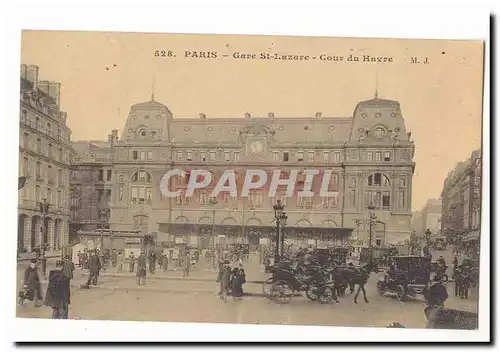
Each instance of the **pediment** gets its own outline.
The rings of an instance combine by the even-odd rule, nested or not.
[[[253,122],[251,123],[240,130],[240,136],[252,135],[257,136],[272,136],[275,134],[275,130],[259,122]]]

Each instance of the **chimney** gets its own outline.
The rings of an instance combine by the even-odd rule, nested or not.
[[[59,113],[59,117],[61,124],[66,125],[67,115],[67,113],[63,111],[60,111]]]
[[[50,82],[46,80],[41,80],[43,81],[39,81],[37,86],[40,91],[41,91],[48,96],[49,96],[49,88]]]
[[[118,129],[114,129],[113,128],[112,133],[113,138],[115,141],[118,140]]]
[[[112,134],[108,134],[108,142],[113,142],[113,135]]]
[[[244,113],[246,114],[244,115],[246,119],[247,119],[251,118],[251,114],[247,112],[248,113]]]
[[[200,119],[206,119],[206,115],[204,113],[200,113],[198,114],[199,118]]]
[[[275,116],[274,112],[269,112],[268,115],[269,118],[274,118]]]
[[[62,83],[50,81],[49,84],[48,95],[55,100],[56,103],[59,107],[60,103],[60,98],[61,84]]]
[[[27,73],[27,65],[25,64],[21,64],[20,71],[20,76],[22,79],[26,79]]]
[[[26,74],[26,79],[31,82],[33,83],[34,88],[36,88],[38,83],[38,81],[39,67],[35,65],[30,65],[27,67]]]
[[[322,117],[322,113],[320,112],[316,112],[315,116],[318,120],[319,119]]]

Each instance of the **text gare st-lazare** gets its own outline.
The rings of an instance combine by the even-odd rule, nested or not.
[[[351,54],[346,56],[336,55],[332,55],[323,53],[318,55],[309,55],[289,53],[271,53],[267,52],[255,53],[233,52],[232,54],[224,54],[214,51],[192,51],[186,50],[182,53],[182,57],[186,59],[209,59],[230,58],[238,60],[271,60],[294,61],[306,61],[315,60],[329,62],[360,62],[391,63],[395,60],[392,56],[361,55],[355,55]],[[155,57],[176,58],[177,54],[171,50],[155,50]]]

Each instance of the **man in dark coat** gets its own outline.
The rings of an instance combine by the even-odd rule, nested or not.
[[[24,280],[23,287],[26,291],[26,298],[32,301],[35,300],[35,307],[41,307],[40,301],[42,301],[40,280],[38,272],[37,263],[37,259],[32,259],[29,265],[26,269],[24,273]]]
[[[147,259],[146,255],[142,249],[141,252],[138,258],[137,259],[137,274],[136,272],[138,286],[142,283],[140,282],[145,283],[146,273],[147,269],[146,265]]]
[[[218,275],[217,280],[220,284],[220,293],[219,291],[220,298],[226,302],[227,300],[227,295],[228,293],[231,289],[231,268],[228,261],[226,261],[221,263],[220,269]]]
[[[89,278],[87,282],[87,286],[93,285],[97,285],[97,279],[99,274],[99,270],[102,268],[102,264],[100,259],[98,255],[94,250],[89,257],[88,263],[89,273]]]
[[[446,288],[442,282],[444,277],[438,275],[433,278],[434,284],[423,293],[427,303],[427,306],[424,311],[428,319],[427,328],[434,328],[434,325],[439,318],[440,312],[444,306],[444,303],[448,297],[448,294]]]
[[[62,270],[64,274],[68,279],[70,282],[73,278],[73,272],[75,269],[74,263],[71,260],[69,255],[66,255],[64,259],[63,264]]]
[[[52,319],[68,319],[69,306],[70,302],[70,280],[64,273],[64,262],[59,260],[56,263],[56,269],[49,272],[49,281],[45,298],[44,305],[53,308]]]
[[[117,263],[117,258],[118,254],[116,250],[117,249],[113,249],[111,254],[111,258],[112,266],[115,267],[116,267]]]
[[[149,261],[149,269],[151,274],[154,274],[156,265],[156,253],[152,250],[151,250],[148,257]]]

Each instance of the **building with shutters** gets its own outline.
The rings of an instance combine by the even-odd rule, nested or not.
[[[441,230],[448,242],[460,247],[474,257],[479,255],[481,215],[482,165],[481,149],[471,152],[471,157],[464,161],[457,164],[455,168],[450,172],[444,182],[441,195],[442,199],[442,215]]]
[[[168,107],[152,98],[148,101],[132,105],[120,137],[114,141],[112,148],[110,210],[109,226],[113,233],[136,231],[156,234],[157,242],[182,242],[205,248],[215,243],[242,243],[257,244],[264,239],[274,240],[275,222],[272,207],[278,199],[283,201],[288,218],[285,234],[287,242],[306,244],[321,242],[338,245],[368,246],[367,206],[373,203],[378,221],[373,238],[373,246],[399,243],[409,239],[411,232],[411,195],[412,187],[414,144],[406,128],[399,102],[375,98],[358,103],[350,117],[327,117],[318,112],[311,117],[295,118],[279,117],[271,113],[264,117],[255,117],[248,113],[241,117],[227,118],[208,117],[203,114],[192,118],[176,118]],[[267,188],[253,190],[247,198],[235,197],[222,193],[215,199],[210,198],[211,188],[196,191],[190,198],[182,194],[176,198],[165,198],[160,190],[160,182],[165,173],[175,167],[185,170],[202,169],[211,171],[217,179],[226,169],[233,169],[240,175],[249,169],[272,170],[281,169],[283,178],[290,177],[291,170],[328,169],[334,173],[328,188],[334,195],[324,199],[317,194],[311,198],[286,197],[282,188],[275,197],[267,197]],[[172,178],[170,184],[171,190],[184,190],[188,178]],[[304,180],[298,177],[297,190],[303,187]]]
[[[70,155],[71,149],[70,140],[71,130],[66,126],[67,114],[60,110],[60,93],[61,83],[39,80],[39,67],[32,65],[21,65],[20,88],[19,153],[19,176],[26,176],[26,182],[23,188],[19,191],[18,208],[18,252],[30,252],[39,248],[43,245],[50,250],[58,250],[68,244],[69,212],[69,185]],[[47,214],[41,213],[40,204],[45,200],[50,204]]]

